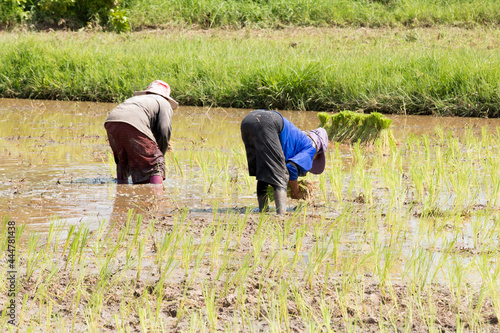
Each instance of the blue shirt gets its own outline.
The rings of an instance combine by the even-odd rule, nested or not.
[[[294,125],[290,121],[283,117],[284,124],[282,132],[280,134],[280,139],[286,162],[289,175],[289,180],[296,180],[300,176],[304,176],[312,167],[313,160],[316,150],[312,143],[311,139],[304,133]],[[293,162],[293,164],[288,162]]]

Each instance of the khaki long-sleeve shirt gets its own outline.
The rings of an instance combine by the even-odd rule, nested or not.
[[[124,122],[133,126],[157,143],[161,152],[165,154],[167,150],[172,130],[172,124],[171,120],[173,113],[172,107],[168,101],[161,96],[153,94],[147,94],[129,98],[112,110],[108,116],[106,122]]]

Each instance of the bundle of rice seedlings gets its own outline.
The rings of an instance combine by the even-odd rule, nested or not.
[[[308,201],[312,201],[314,191],[318,189],[317,185],[316,187],[317,182],[314,182],[310,180],[304,179],[298,181],[299,188],[302,193],[304,200]],[[287,192],[288,197],[291,197],[291,189],[288,185]]]
[[[313,197],[313,192],[318,188],[316,185],[317,182],[305,179],[300,179],[302,180],[298,180],[298,182],[299,188],[302,193],[304,200],[309,201],[311,201]],[[269,186],[267,189],[267,195],[269,199],[270,202],[274,201],[274,192],[273,187]],[[287,190],[287,195],[290,199],[291,197],[291,190],[290,185],[288,185]]]
[[[376,139],[380,139],[384,145],[388,145],[392,142],[396,142],[391,130],[389,128],[392,123],[392,120],[377,112],[366,114],[349,111],[343,111],[333,114],[322,112],[318,113],[318,118],[320,121],[320,127],[324,127],[327,132],[329,140],[344,143],[352,143],[356,142],[365,143],[373,143]]]

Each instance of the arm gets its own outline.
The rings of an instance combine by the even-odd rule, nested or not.
[[[163,154],[165,154],[167,150],[171,134],[172,127],[171,126],[171,120],[172,112],[169,105],[166,107],[161,107],[158,114],[157,125],[155,136],[159,147]]]
[[[299,168],[300,168],[296,163],[289,161],[291,162],[287,163],[287,168],[289,172],[289,183],[291,190],[291,197],[294,199],[303,199],[302,191],[300,189],[298,183],[298,178]]]
[[[303,194],[298,184],[298,177],[303,176],[308,172],[298,164],[293,161],[288,161],[286,165],[288,170],[289,176],[289,183],[291,190],[291,197],[294,199],[304,199]],[[309,149],[305,152],[301,152],[303,155],[302,159],[312,159],[312,155],[313,151]]]

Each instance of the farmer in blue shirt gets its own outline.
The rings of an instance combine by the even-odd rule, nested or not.
[[[286,210],[287,184],[290,185],[292,199],[302,199],[302,193],[299,188],[297,180],[299,176],[305,176],[307,172],[321,175],[325,166],[325,152],[328,147],[328,139],[326,131],[322,128],[309,131],[302,131],[276,111],[262,110],[257,110],[249,113],[243,120],[241,124],[241,133],[246,152],[250,176],[255,176],[257,180],[257,196],[260,211],[266,210],[268,204],[267,191],[268,185],[273,187],[277,213],[284,214]]]

